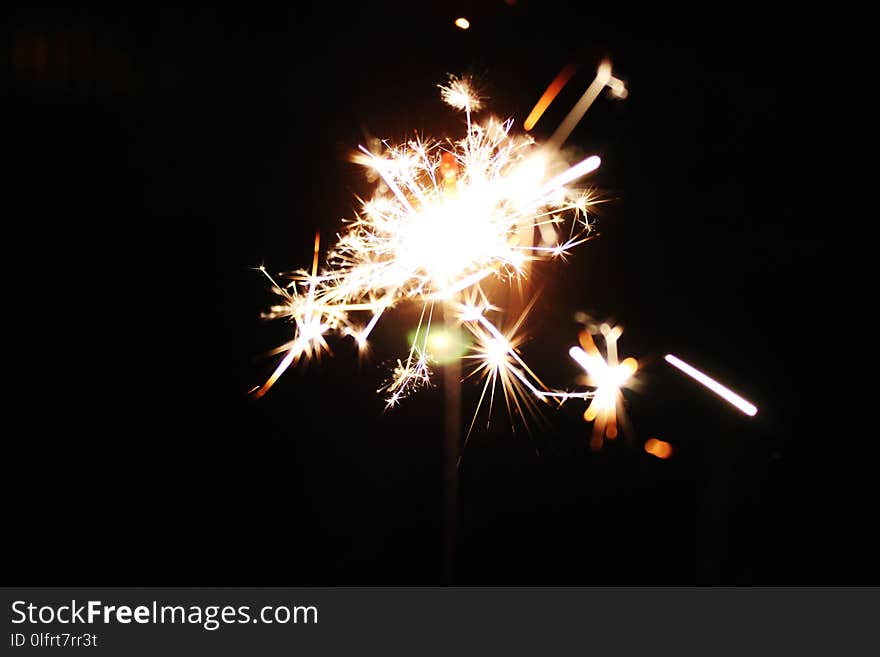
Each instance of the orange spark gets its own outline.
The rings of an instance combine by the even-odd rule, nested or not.
[[[644,443],[644,451],[660,459],[668,459],[672,454],[673,450],[671,444],[667,442],[654,438],[650,438]]]

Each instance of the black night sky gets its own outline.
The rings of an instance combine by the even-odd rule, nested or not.
[[[375,390],[404,346],[413,309],[399,308],[375,333],[373,356],[360,365],[351,342],[330,339],[335,356],[290,372],[259,402],[246,395],[273,367],[262,355],[285,337],[285,328],[258,319],[272,299],[254,265],[275,271],[309,266],[315,230],[328,240],[371,187],[347,156],[370,135],[399,141],[414,131],[443,137],[463,134],[463,118],[440,103],[437,85],[449,73],[472,72],[482,83],[493,113],[522,120],[560,69],[573,60],[582,65],[534,131],[545,139],[584,90],[604,55],[630,87],[625,102],[599,98],[569,143],[604,160],[593,180],[604,192],[597,239],[576,249],[567,264],[549,263],[534,274],[542,287],[523,352],[546,381],[571,387],[578,370],[566,355],[577,336],[576,311],[623,324],[622,352],[642,362],[641,388],[626,395],[633,431],[595,454],[577,402],[545,413],[545,425],[513,431],[503,412],[475,433],[462,456],[455,584],[863,584],[880,582],[875,534],[877,465],[868,335],[875,293],[868,294],[865,168],[875,49],[867,18],[840,3],[771,9],[768,4],[640,9],[620,3],[496,2],[289,4],[287,9],[123,9],[23,7],[6,11],[4,153],[9,163],[3,204],[6,372],[3,445],[6,584],[173,585],[443,584],[442,517],[443,386],[422,392],[387,414]],[[695,364],[758,404],[759,415],[749,419],[662,362],[667,351]],[[649,436],[669,441],[677,451],[664,462],[641,449]],[[462,388],[467,419],[479,389],[468,381]],[[457,15],[471,19],[469,31],[453,27]]]

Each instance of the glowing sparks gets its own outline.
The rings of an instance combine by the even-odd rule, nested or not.
[[[757,407],[710,377],[671,354],[666,354],[665,359],[667,362],[697,381],[724,399],[737,408],[746,415],[753,416],[757,414]]]
[[[476,376],[485,382],[468,433],[472,431],[482,405],[488,400],[488,415],[491,416],[497,387],[500,386],[509,415],[518,415],[525,418],[528,413],[533,411],[534,403],[529,391],[534,388],[517,365],[520,360],[516,350],[522,339],[514,330],[504,335],[487,320],[483,318],[479,322],[466,324],[476,340],[472,355],[465,357],[475,360],[476,365],[470,376]]]
[[[604,438],[615,439],[618,434],[618,415],[622,416],[622,396],[621,389],[627,385],[637,369],[637,361],[633,358],[627,358],[618,364],[617,342],[622,332],[621,328],[603,324],[600,329],[606,345],[606,358],[601,355],[589,331],[583,331],[580,336],[580,341],[583,348],[573,346],[568,353],[588,373],[586,384],[594,388],[593,397],[584,414],[584,419],[589,422],[594,421],[593,437],[591,443],[594,448],[600,448]]]
[[[457,109],[469,112],[474,112],[482,109],[482,100],[476,91],[473,80],[467,76],[460,77],[450,76],[447,85],[439,85],[441,92],[441,97],[444,102]]]
[[[451,77],[440,88],[443,101],[466,114],[467,133],[458,141],[413,140],[370,150],[362,146],[353,159],[368,170],[377,184],[373,197],[365,201],[327,254],[325,267],[319,271],[320,241],[316,238],[311,271],[295,271],[283,287],[261,267],[281,301],[263,316],[286,320],[293,326],[291,339],[271,353],[283,356],[270,377],[254,394],[262,397],[292,364],[328,353],[327,334],[352,338],[363,353],[376,326],[396,305],[408,302],[422,305],[407,355],[398,359],[381,391],[389,408],[417,389],[431,385],[432,366],[462,357],[475,363],[469,375],[484,383],[471,428],[485,403],[491,413],[499,386],[509,414],[525,418],[541,402],[589,401],[583,418],[594,423],[591,445],[597,449],[606,438],[615,438],[624,419],[622,388],[629,387],[639,364],[631,357],[618,362],[617,342],[623,330],[604,324],[599,328],[606,349],[603,357],[588,330],[568,353],[586,370],[585,391],[567,392],[549,389],[523,359],[519,349],[524,340],[521,328],[529,308],[504,332],[488,318],[501,310],[490,301],[491,281],[522,281],[535,261],[563,258],[576,246],[591,238],[590,209],[595,200],[590,191],[571,186],[602,164],[595,154],[571,165],[563,159],[559,148],[603,88],[620,97],[627,95],[624,83],[612,75],[609,63],[602,62],[591,85],[545,146],[538,146],[530,137],[511,134],[512,122],[489,118],[476,123],[471,115],[481,109],[483,100],[470,77]],[[670,354],[665,359],[752,416],[757,408]],[[526,122],[531,128],[573,72],[562,71]],[[671,453],[657,442],[645,450],[663,459]],[[435,309],[447,318],[445,330],[433,326]]]
[[[423,306],[407,357],[399,359],[383,389],[390,406],[414,390],[431,384],[431,366],[464,347],[452,344],[452,334],[431,329],[436,303],[449,307],[474,340],[472,357],[479,361],[473,373],[485,378],[491,407],[496,383],[501,385],[509,411],[524,412],[538,399],[569,398],[569,394],[548,390],[517,354],[519,321],[507,334],[498,330],[485,313],[499,310],[490,302],[483,286],[489,279],[513,280],[523,277],[530,262],[561,257],[589,237],[590,226],[587,213],[593,201],[590,192],[569,186],[598,167],[601,161],[594,155],[569,167],[557,152],[537,147],[530,138],[511,135],[512,121],[472,121],[471,113],[480,109],[481,99],[470,78],[451,77],[440,89],[444,102],[467,113],[467,132],[461,140],[442,142],[413,140],[375,152],[362,147],[354,160],[375,173],[380,182],[374,196],[365,202],[328,254],[325,270],[318,272],[318,242],[311,272],[295,272],[286,288],[272,281],[273,288],[285,301],[266,316],[290,320],[294,325],[294,339],[275,351],[285,355],[268,381],[256,393],[263,395],[291,364],[327,349],[324,336],[330,332],[354,338],[360,349],[366,349],[370,334],[390,308],[409,300]],[[532,237],[537,228],[542,235],[541,245],[535,245]]]
[[[320,240],[320,236],[316,233],[312,271],[311,276],[306,276],[304,272],[299,272],[291,285],[281,288],[262,266],[260,269],[272,284],[273,291],[284,299],[284,304],[272,307],[264,317],[269,319],[282,318],[292,319],[295,325],[294,339],[274,350],[272,354],[285,353],[284,357],[264,385],[256,389],[253,394],[258,398],[264,395],[284,372],[302,357],[309,359],[314,356],[319,356],[322,351],[330,351],[323,334],[332,326],[332,314],[315,301],[315,295],[318,279],[317,274]],[[297,291],[297,285],[306,285],[307,292],[304,296]]]

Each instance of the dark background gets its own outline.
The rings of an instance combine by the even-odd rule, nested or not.
[[[872,409],[867,268],[865,145],[874,65],[867,18],[839,3],[809,8],[756,6],[639,9],[615,3],[498,2],[320,5],[271,10],[242,5],[229,9],[6,9],[3,149],[9,165],[3,202],[6,375],[3,444],[5,584],[154,585],[442,584],[442,387],[418,394],[388,414],[376,392],[388,362],[406,348],[407,309],[379,325],[373,358],[360,366],[349,342],[332,341],[336,356],[291,372],[260,402],[246,396],[272,369],[260,355],[285,337],[284,326],[265,325],[257,316],[272,300],[254,265],[279,270],[307,266],[316,229],[328,240],[370,187],[347,155],[369,135],[397,140],[416,130],[438,136],[460,136],[464,119],[440,104],[436,84],[449,72],[472,71],[482,82],[493,112],[522,120],[558,70],[574,58],[583,64],[534,131],[546,138],[589,83],[598,60],[607,54],[631,91],[627,101],[599,100],[569,140],[584,152],[601,154],[604,164],[592,180],[614,201],[601,206],[600,238],[578,249],[568,263],[537,268],[544,286],[524,353],[553,386],[570,387],[578,372],[565,353],[576,337],[575,310],[625,325],[621,348],[644,363],[640,389],[627,394],[633,433],[594,454],[578,403],[545,414],[546,427],[512,431],[504,414],[476,433],[464,453],[460,476],[460,522],[454,583],[513,584],[877,584],[875,437],[865,418]],[[761,408],[753,420],[742,415],[662,362],[669,351],[717,376]],[[648,436],[668,440],[677,452],[664,462],[641,450]],[[467,383],[464,416],[469,417],[477,388]],[[467,33],[451,25],[459,14],[472,20]]]

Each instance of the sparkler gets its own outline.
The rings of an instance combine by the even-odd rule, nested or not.
[[[493,407],[496,386],[500,386],[509,412],[524,415],[540,401],[592,398],[594,392],[561,392],[548,389],[517,351],[523,339],[520,329],[526,313],[504,333],[488,318],[501,310],[490,302],[491,281],[523,280],[532,261],[559,259],[591,237],[590,206],[597,200],[591,189],[572,186],[599,167],[601,161],[595,154],[569,166],[557,149],[564,136],[552,148],[539,146],[532,138],[511,134],[512,122],[489,118],[476,123],[472,117],[483,105],[471,79],[451,77],[440,89],[443,101],[466,114],[466,135],[458,141],[410,140],[400,145],[385,144],[380,153],[361,147],[353,159],[376,174],[379,184],[373,197],[367,200],[328,253],[325,268],[318,270],[318,239],[311,271],[295,271],[284,286],[268,275],[274,292],[282,298],[265,317],[288,319],[294,327],[292,339],[272,352],[284,357],[255,395],[263,396],[290,365],[330,350],[324,337],[330,333],[353,338],[362,350],[385,312],[399,304],[412,301],[421,305],[420,318],[408,353],[399,359],[381,390],[389,407],[432,381],[432,364],[437,362],[430,330],[442,317],[467,329],[475,343],[466,359],[476,361],[471,375],[485,380],[477,412],[485,401]],[[600,89],[612,80],[609,65],[603,63],[590,90]],[[594,406],[605,408],[600,384]],[[536,228],[542,236],[537,245],[533,239]]]
[[[319,271],[319,240],[316,236],[312,269],[294,272],[283,287],[261,267],[281,300],[264,317],[287,319],[293,326],[293,338],[270,353],[284,356],[266,382],[253,393],[263,396],[292,364],[330,352],[325,336],[332,333],[352,338],[362,351],[386,311],[405,302],[421,304],[420,316],[409,351],[398,360],[380,391],[391,408],[415,390],[432,384],[432,366],[449,332],[431,339],[432,327],[443,321],[450,330],[463,326],[474,340],[471,352],[463,358],[474,363],[470,375],[484,382],[468,435],[484,403],[491,413],[499,386],[509,414],[523,417],[535,411],[538,402],[589,400],[584,419],[594,422],[592,446],[598,449],[605,438],[616,438],[619,420],[624,421],[621,390],[630,383],[639,365],[632,357],[618,363],[617,342],[623,329],[601,325],[606,354],[603,358],[588,330],[580,334],[581,347],[571,347],[570,356],[586,370],[588,391],[572,392],[549,389],[523,359],[518,349],[524,339],[520,329],[530,307],[504,332],[489,318],[502,311],[489,300],[495,282],[523,281],[534,261],[559,259],[592,237],[589,210],[597,199],[591,189],[572,186],[599,167],[600,159],[595,154],[571,165],[563,160],[559,148],[604,88],[619,98],[626,97],[625,83],[612,75],[610,63],[603,62],[585,93],[544,147],[530,137],[511,134],[512,122],[489,118],[477,123],[472,117],[483,105],[470,77],[452,77],[440,88],[443,101],[466,114],[466,135],[457,141],[411,140],[374,151],[361,147],[353,160],[372,171],[379,182],[373,198],[361,202],[361,209],[327,254],[325,267]],[[758,409],[702,373],[670,355],[665,359],[750,415]],[[564,70],[529,118],[530,128],[570,75]],[[542,238],[535,244],[536,230]]]

